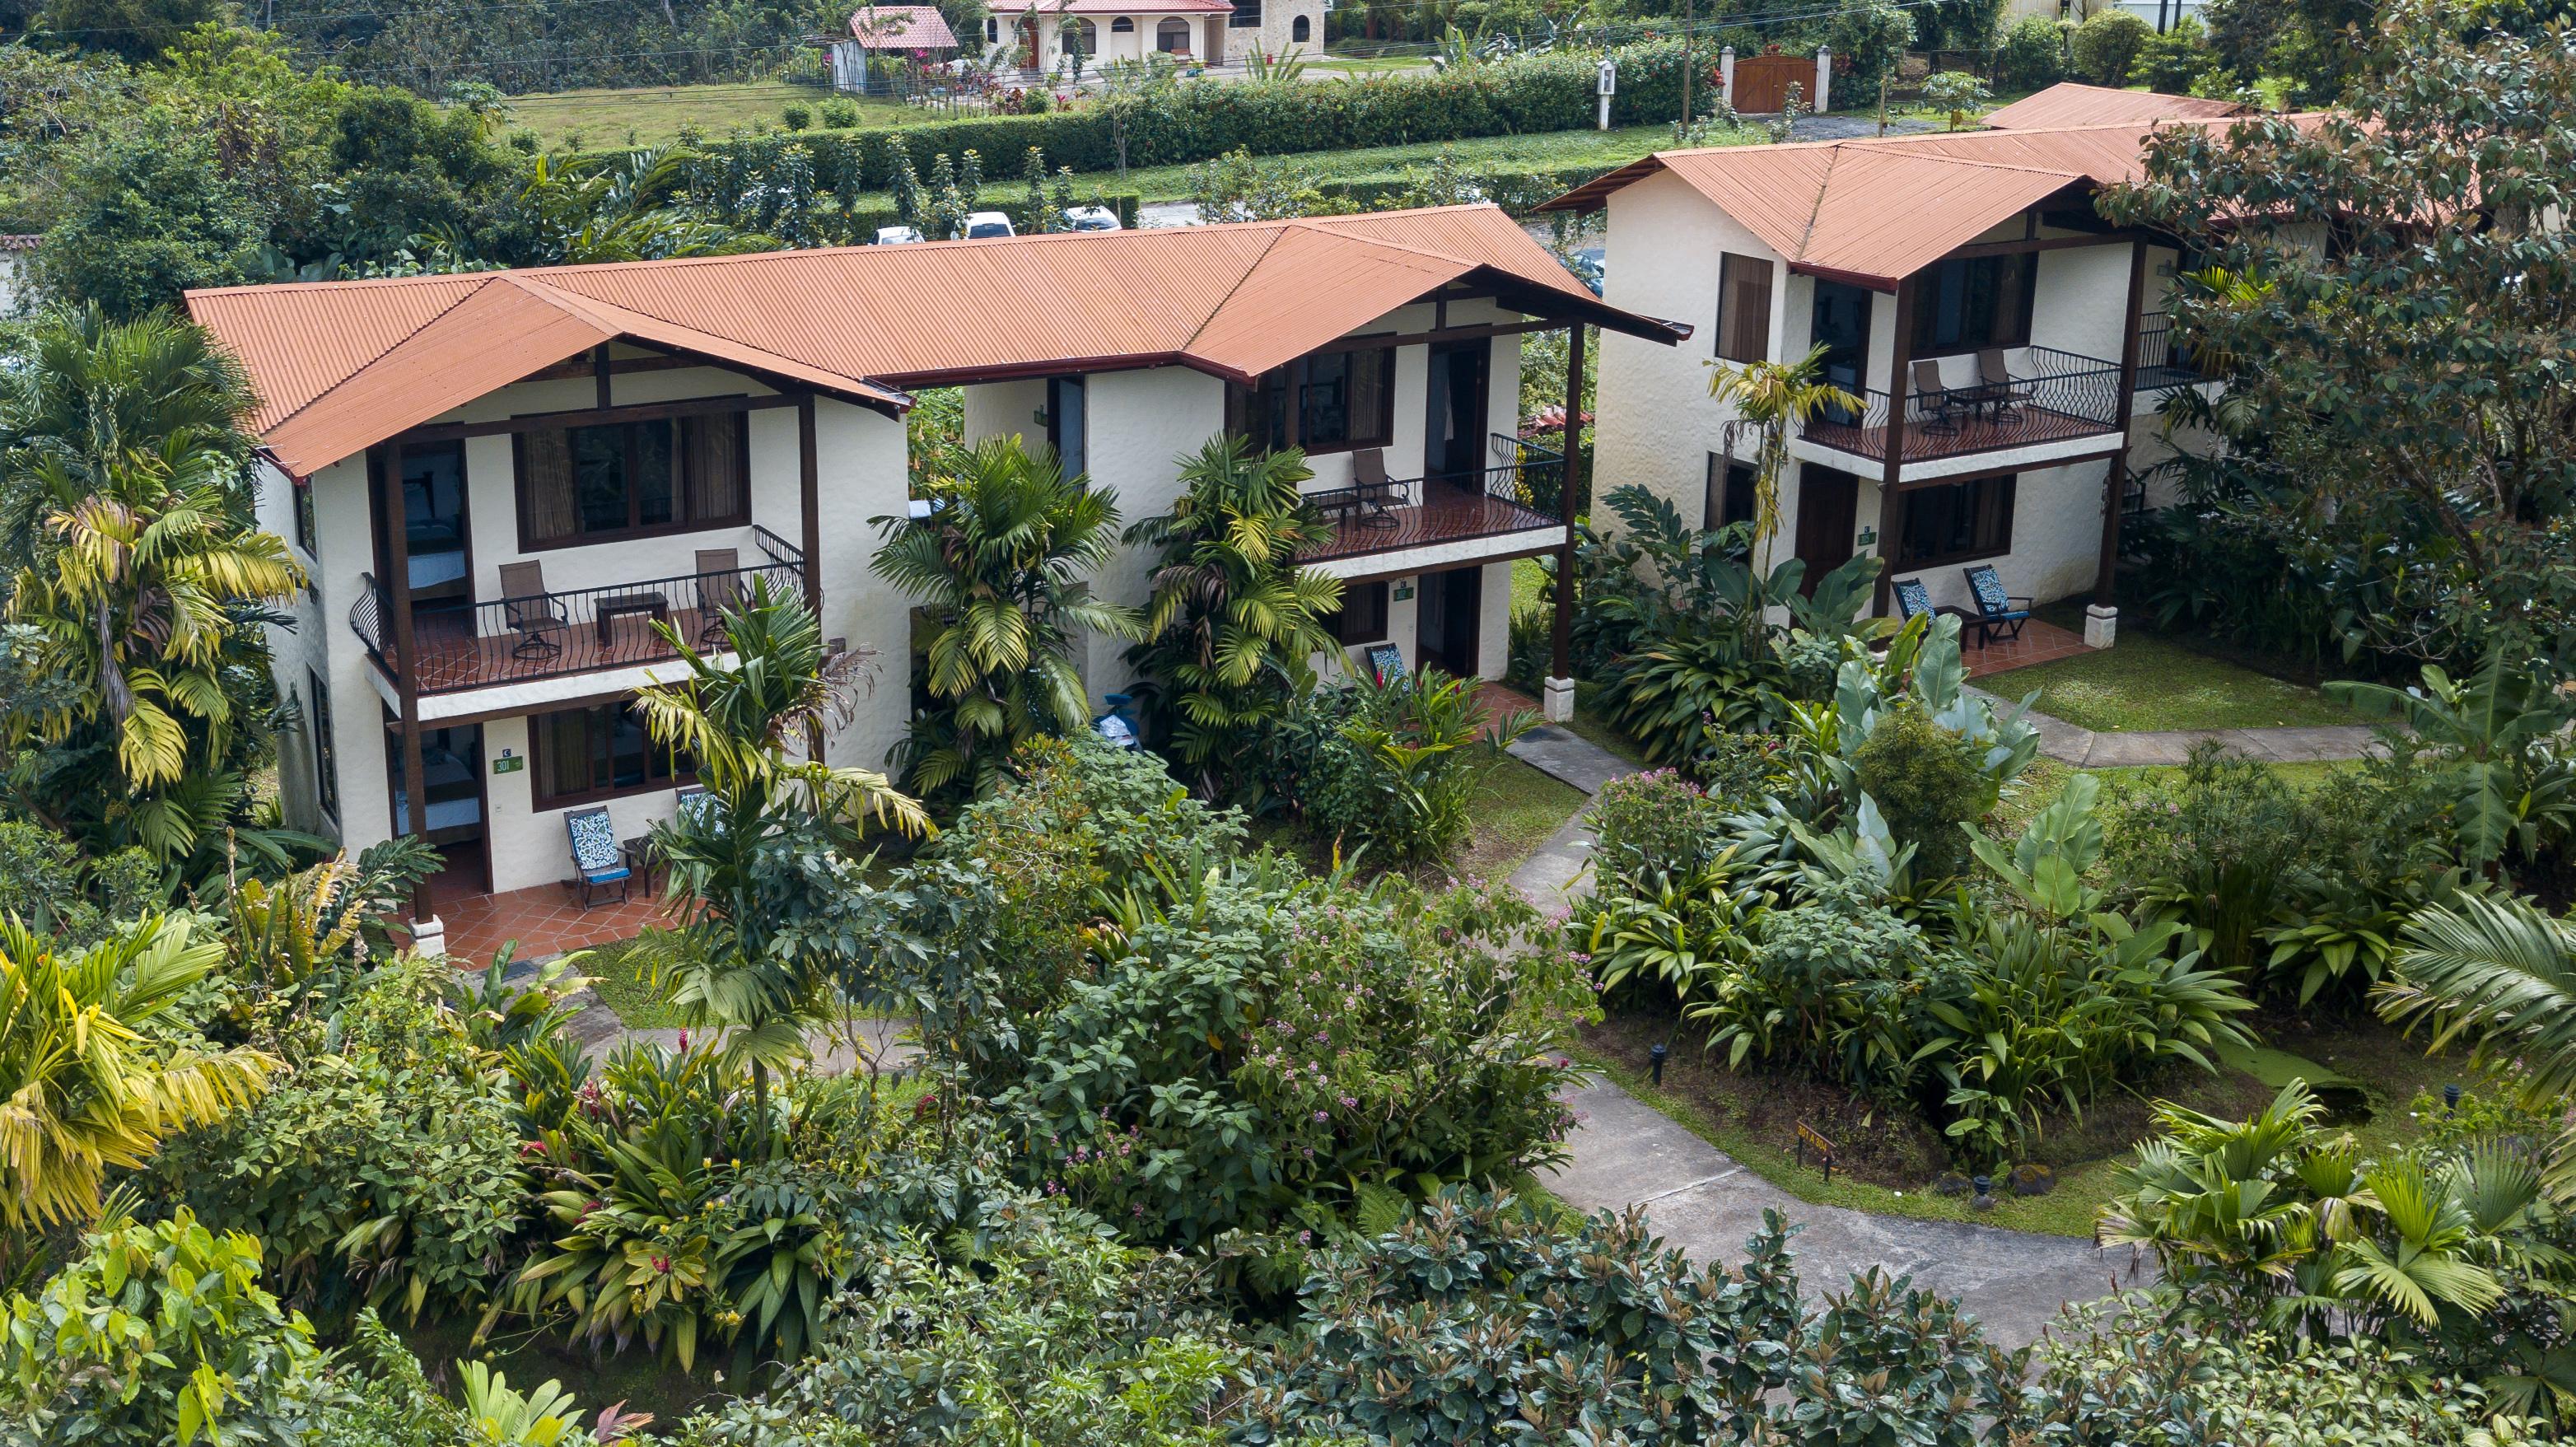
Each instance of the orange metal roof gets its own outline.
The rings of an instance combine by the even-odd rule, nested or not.
[[[262,399],[252,424],[284,468],[304,475],[612,338],[647,342],[892,410],[909,404],[897,387],[1104,367],[1178,363],[1244,381],[1456,282],[1490,292],[1523,314],[1587,322],[1669,343],[1690,331],[1604,305],[1499,209],[1475,206],[1281,222],[798,251],[447,276],[243,287],[188,292],[190,313],[244,362]]]
[[[2163,120],[2227,118],[2251,113],[2249,108],[2233,101],[2062,82],[1988,114],[1983,124],[1994,129],[2029,130],[2153,122]]]
[[[2089,191],[2142,178],[2145,141],[2159,126],[2224,124],[2213,118],[2137,122],[2046,130],[1994,130],[1663,152],[1643,158],[1542,204],[1541,211],[1596,211],[1612,193],[1658,172],[1669,172],[1702,194],[1802,271],[1827,273],[1887,289],[1985,231],[2062,190]]]

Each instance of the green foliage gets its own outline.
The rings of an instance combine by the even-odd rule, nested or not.
[[[1031,736],[1082,730],[1091,719],[1074,653],[1085,633],[1133,639],[1141,632],[1134,609],[1094,598],[1089,580],[1114,554],[1118,518],[1115,494],[1063,473],[1052,451],[1014,436],[989,438],[960,453],[957,473],[933,480],[927,517],[873,519],[886,541],[870,563],[877,574],[912,596],[927,614],[930,635],[919,651],[922,682],[935,705],[919,717],[898,754],[906,777],[918,790],[990,792],[1009,753]]]
[[[323,1360],[302,1314],[286,1312],[260,1283],[261,1249],[258,1240],[237,1231],[216,1232],[183,1207],[169,1220],[151,1225],[115,1220],[84,1240],[83,1253],[46,1284],[40,1297],[14,1295],[8,1300],[9,1332],[0,1342],[0,1424],[33,1432],[33,1440],[100,1443],[104,1447],[155,1447],[196,1442],[280,1443],[299,1440],[301,1400],[322,1372]]]
[[[1330,538],[1329,526],[1298,489],[1312,473],[1298,450],[1255,453],[1241,439],[1227,434],[1179,461],[1184,492],[1168,514],[1131,525],[1123,541],[1159,549],[1143,624],[1144,640],[1126,654],[1145,680],[1138,690],[1156,705],[1148,726],[1164,734],[1202,795],[1221,798],[1243,791],[1263,738],[1288,703],[1313,687],[1312,656],[1336,646],[1321,620],[1340,607],[1341,583],[1297,567],[1298,553]]]
[[[1023,1204],[999,1239],[975,1259],[950,1262],[910,1242],[873,1264],[871,1290],[826,1328],[812,1356],[763,1393],[682,1424],[679,1447],[768,1447],[787,1442],[902,1447],[937,1443],[989,1447],[1218,1447],[1227,1437],[1212,1419],[1225,1405],[1244,1355],[1223,1319],[1209,1310],[1184,1264],[1118,1245],[1081,1214],[1050,1205]]]
[[[2416,742],[2409,760],[2424,771],[2427,790],[2447,802],[2457,855],[2464,864],[2493,868],[2505,860],[2531,861],[2564,839],[2576,824],[2576,764],[2567,757],[2561,732],[2576,710],[2568,695],[2550,687],[2537,666],[2518,665],[2499,650],[2472,677],[2455,683],[2439,666],[2425,665],[2422,687],[2402,691],[2373,683],[2335,682],[2326,685],[2326,693],[2367,716],[2395,721]]]
[[[1198,165],[1191,170],[1190,199],[1200,217],[1212,221],[1243,221],[1287,219],[1325,214],[1334,209],[1317,188],[1313,173],[1289,161],[1258,161],[1247,148],[1240,147]]]
[[[2135,75],[2152,90],[2172,94],[2194,94],[2211,74],[2217,62],[2209,50],[2207,32],[2196,16],[2184,15],[2162,34],[2153,34],[2145,38],[2134,61]]]
[[[1731,811],[1758,804],[1759,793],[1751,801],[1713,792],[1674,770],[1652,770],[1613,778],[1594,794],[1588,817],[1595,834],[1594,867],[1601,875],[1661,873],[1688,874],[1713,863],[1732,836],[1724,821]]]
[[[1339,842],[1366,845],[1388,864],[1413,865],[1446,859],[1464,844],[1471,829],[1470,809],[1481,781],[1500,763],[1505,747],[1537,723],[1527,711],[1488,721],[1474,682],[1427,669],[1385,683],[1363,678],[1316,691],[1292,702],[1274,735],[1275,758],[1266,765],[1269,792],[1284,798],[1320,833]]]
[[[1947,113],[1949,129],[1959,130],[1991,95],[1981,79],[1971,72],[1943,71],[1929,76],[1923,86],[1923,99],[1926,104]]]
[[[2576,575],[2568,570],[2571,487],[2562,460],[2576,451],[2567,371],[2550,359],[2576,279],[2576,239],[2546,219],[2564,199],[2568,157],[2576,150],[2576,59],[2559,39],[2478,26],[2445,10],[2414,4],[2389,7],[2360,47],[2340,36],[2341,21],[2313,32],[2323,49],[2364,65],[2344,108],[2313,128],[2278,121],[2157,138],[2141,184],[2105,195],[2106,216],[2170,230],[2202,263],[2178,277],[2170,306],[2178,339],[2224,389],[2224,403],[2178,401],[2177,425],[2213,425],[2230,444],[2222,459],[2186,473],[2189,512],[2215,514],[2216,538],[2157,557],[2172,608],[2230,620],[2244,615],[2189,581],[2192,570],[2264,605],[2262,646],[2300,652],[2322,647],[2466,673],[2499,651],[2513,660],[2576,657]],[[2476,175],[2478,204],[2462,205],[2458,177]],[[2320,10],[2360,7],[2301,6],[2302,34]]]
[[[1998,83],[2010,91],[2040,90],[2061,80],[2065,75],[2067,44],[2065,32],[2057,22],[2040,15],[2026,15],[2012,23],[2001,38],[1995,63]]]
[[[2068,40],[2070,68],[2075,76],[2095,85],[2114,87],[2126,86],[2137,60],[2154,35],[2147,22],[2125,9],[2114,7],[2097,12],[2074,29]]]
[[[2576,974],[2576,926],[2517,898],[2467,898],[2456,907],[2431,906],[2415,914],[2405,925],[2398,957],[2399,975],[2380,990],[2382,1012],[2400,1023],[2430,1022],[2436,1047],[2461,1037],[2471,1041],[2478,1064],[2510,1059],[2518,1065],[2520,1097],[2526,1105],[2545,1109],[2576,1087]]]
[[[410,1320],[480,1307],[500,1284],[527,1194],[514,1094],[500,1076],[496,1054],[471,1038],[460,1009],[468,1002],[454,969],[444,961],[412,959],[377,970],[330,1014],[327,1033],[311,1020],[289,1028],[285,1051],[295,1068],[254,1105],[183,1139],[155,1165],[162,1188],[206,1217],[252,1232],[266,1245],[271,1286],[335,1323],[363,1306],[398,1309]]]
[[[172,1134],[220,1119],[259,1096],[279,1062],[254,1049],[213,1050],[195,1038],[183,1004],[222,954],[219,942],[196,936],[192,919],[149,916],[77,951],[31,932],[13,919],[0,919],[0,1096],[11,1103],[0,1127],[0,1221],[12,1232],[90,1222],[100,1214],[110,1173],[139,1166]]]
[[[75,947],[100,940],[114,921],[133,918],[162,895],[150,857],[132,849],[92,863],[69,841],[30,821],[0,818],[0,917],[14,917]]]
[[[1882,0],[1837,9],[1824,30],[1824,44],[1830,48],[1841,74],[1836,77],[1837,95],[1847,83],[1863,94],[1874,94],[1881,77],[1892,73],[1916,37],[1916,20],[1910,10]]]
[[[1905,698],[1888,711],[1851,754],[1854,780],[1861,792],[1876,803],[1896,839],[1914,848],[1917,867],[1933,879],[1955,874],[1966,855],[1966,840],[1958,826],[1981,819],[1996,801],[1999,784],[1980,768],[1983,751],[1967,739],[1935,724],[1919,703]]]

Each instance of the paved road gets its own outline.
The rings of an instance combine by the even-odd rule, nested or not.
[[[2363,725],[2289,726],[2257,728],[2115,732],[2089,730],[2035,711],[2024,716],[2040,730],[2040,751],[2050,758],[2081,767],[2177,766],[2186,762],[2192,749],[2204,741],[2217,741],[2231,753],[2275,763],[2353,760],[2373,755],[2379,749],[2373,729]],[[2018,700],[1982,690],[1968,689],[2004,708]],[[2009,681],[1998,684],[2009,693]]]

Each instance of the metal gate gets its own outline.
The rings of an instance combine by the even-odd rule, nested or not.
[[[1733,93],[1726,97],[1736,113],[1743,115],[1778,114],[1785,106],[1788,86],[1793,83],[1800,85],[1803,106],[1814,108],[1816,63],[1811,55],[1767,54],[1737,58],[1733,73]]]

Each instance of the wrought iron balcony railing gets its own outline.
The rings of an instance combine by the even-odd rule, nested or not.
[[[722,646],[720,611],[750,597],[756,579],[801,597],[806,561],[801,551],[765,528],[751,529],[761,559],[731,568],[590,588],[545,591],[463,605],[422,605],[413,612],[416,687],[423,694],[443,693],[639,664],[677,656],[654,623],[666,622],[690,645],[703,651]],[[372,575],[362,575],[361,595],[350,613],[351,626],[388,677],[402,677],[391,599]]]
[[[2136,386],[2141,391],[2160,391],[2192,385],[2207,380],[2174,332],[2168,313],[2157,312],[2142,315],[2139,326]]]
[[[1944,380],[1974,370],[1976,382],[1906,392],[1901,447],[1905,461],[1925,460],[2036,445],[2117,431],[2119,423],[2120,369],[2117,364],[2043,346],[2002,349],[2002,376],[1989,380],[1990,369],[1974,356],[1942,359]],[[1863,410],[1823,415],[1807,425],[1804,436],[1822,446],[1885,461],[1892,403],[1888,391],[1868,389]]]
[[[1317,562],[1562,526],[1563,455],[1525,440],[1496,434],[1488,440],[1493,455],[1512,459],[1477,471],[1393,480],[1373,488],[1344,489],[1320,496],[1336,536],[1301,560]]]

